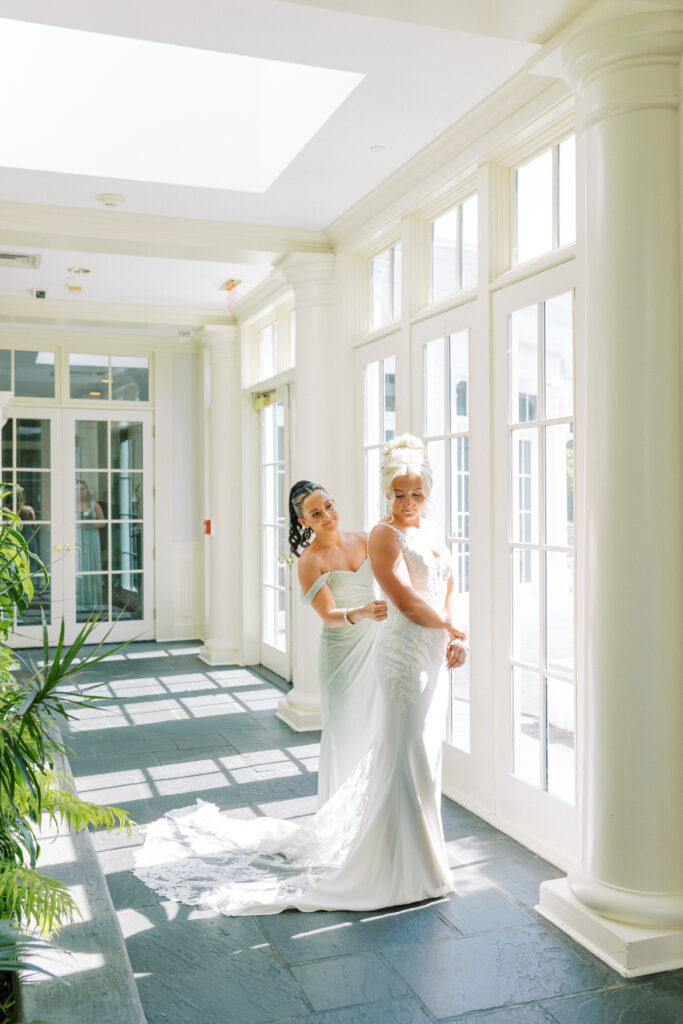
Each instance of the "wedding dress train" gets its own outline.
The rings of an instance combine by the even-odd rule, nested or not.
[[[333,796],[304,824],[265,817],[245,821],[235,819],[206,802],[171,812],[150,826],[136,860],[135,875],[166,898],[210,908],[227,915],[270,914],[292,907],[301,910],[368,910],[414,902],[451,892],[452,883],[447,861],[440,814],[441,750],[447,703],[446,633],[412,623],[389,604],[388,618],[380,632],[375,654],[380,717],[375,742]],[[426,523],[397,532],[414,590],[439,611],[443,612],[451,558],[431,524]]]

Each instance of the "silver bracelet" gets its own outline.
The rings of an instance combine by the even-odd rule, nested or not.
[[[348,609],[344,609],[343,617],[346,624],[350,626],[354,626],[356,623],[352,622],[349,617],[348,613]]]

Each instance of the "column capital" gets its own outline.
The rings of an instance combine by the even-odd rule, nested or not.
[[[229,358],[235,358],[239,353],[239,332],[236,324],[227,325],[205,325],[201,332],[200,339],[204,348],[212,361]]]
[[[582,30],[565,44],[562,51],[563,75],[573,88],[581,95],[591,94],[591,101],[583,111],[582,126],[611,115],[631,110],[668,107],[676,108],[679,98],[678,64],[683,47],[683,12],[669,9],[623,17]],[[653,68],[660,68],[660,74],[652,75]]]
[[[289,253],[277,267],[283,278],[295,291],[295,308],[306,306],[330,305],[332,300],[332,285],[336,261],[334,254],[330,253],[313,254],[309,253]]]

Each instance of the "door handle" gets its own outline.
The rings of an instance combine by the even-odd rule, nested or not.
[[[59,551],[63,550],[62,545],[60,544],[58,544],[53,547],[53,551]]]
[[[290,565],[294,563],[295,559],[293,555],[288,556],[278,557],[278,562],[288,564]]]

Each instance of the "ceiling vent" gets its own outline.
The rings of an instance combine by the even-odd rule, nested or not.
[[[0,267],[24,268],[29,269],[39,269],[42,257],[40,254],[24,254],[4,253],[0,252]]]

